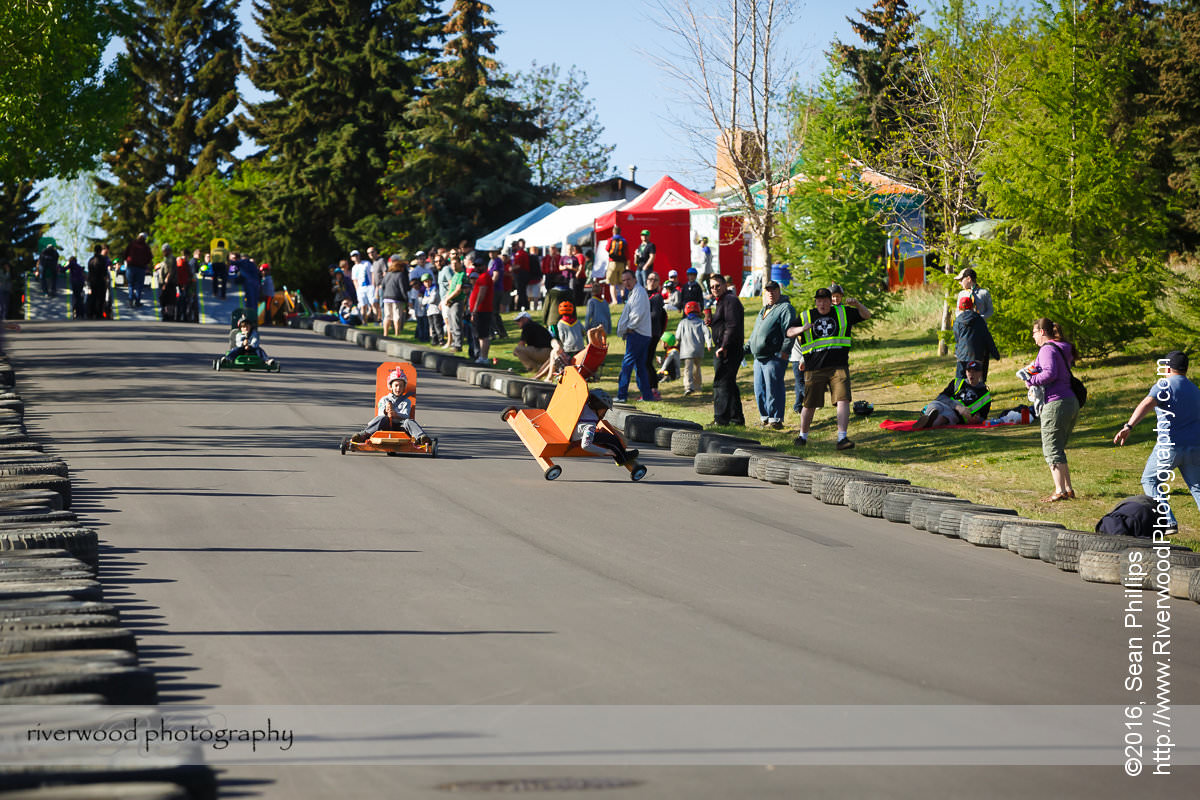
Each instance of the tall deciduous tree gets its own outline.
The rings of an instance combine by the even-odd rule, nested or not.
[[[851,26],[862,42],[863,47],[834,41],[833,52],[839,58],[843,71],[854,81],[854,96],[848,100],[868,143],[883,143],[899,130],[900,110],[898,106],[911,92],[919,15],[910,10],[906,0],[877,0],[870,8],[859,10],[859,19],[848,17]]]
[[[229,160],[239,138],[231,116],[239,101],[235,85],[239,52],[235,0],[130,0],[127,16],[123,18],[122,31],[127,44],[132,75],[132,102],[124,119],[118,148],[104,157],[113,179],[98,181],[98,188],[108,207],[101,224],[117,242],[128,241],[150,227],[160,207],[169,200],[176,187],[213,171]]]
[[[385,245],[392,224],[381,189],[391,144],[404,128],[403,113],[417,92],[432,54],[431,43],[444,21],[434,0],[329,0],[317,4],[306,0],[256,0],[254,10],[264,41],[248,43],[247,74],[254,85],[271,97],[250,107],[248,116],[241,120],[244,130],[261,145],[262,190],[268,213],[262,221],[268,235],[265,255],[276,265],[306,275],[301,287],[310,292],[326,289],[322,267],[350,249]]]
[[[0,134],[0,181],[18,182],[71,174],[93,167],[96,155],[113,144],[113,132],[105,120],[112,109],[121,107],[124,96],[124,59],[102,68],[101,57],[114,32],[113,20],[106,14],[104,0],[57,0],[53,3],[9,0],[0,4]]]
[[[195,249],[207,250],[215,237],[228,239],[231,247],[265,260],[264,255],[268,250],[261,222],[268,210],[265,194],[262,190],[266,180],[263,171],[256,161],[250,160],[241,163],[227,175],[216,172],[189,181],[161,208],[151,229],[152,239],[171,243],[177,253],[185,253]],[[295,285],[296,273],[288,264],[273,268],[276,282]]]
[[[546,196],[555,196],[567,190],[606,179],[614,172],[610,157],[616,146],[602,143],[604,130],[591,98],[585,93],[588,83],[585,74],[573,66],[564,75],[558,64],[539,65],[535,60],[529,70],[505,77],[512,85],[512,97],[531,112],[533,123],[546,135],[527,140],[519,140],[535,184]]]
[[[994,11],[983,13],[969,0],[951,0],[938,9],[933,27],[921,31],[911,67],[911,82],[893,86],[898,96],[897,129],[891,138],[863,156],[873,168],[917,189],[923,198],[925,243],[928,249],[937,254],[947,277],[965,266],[967,244],[959,228],[987,213],[978,182],[984,159],[996,144],[995,131],[1005,100],[1015,92],[1014,64],[1020,38],[1014,35],[1020,22]],[[943,314],[937,352],[947,353],[953,318],[948,304]],[[952,282],[946,279],[947,299],[953,298]]]
[[[1055,319],[1083,352],[1106,353],[1145,333],[1166,277],[1162,255],[1166,223],[1164,198],[1157,192],[1158,178],[1151,164],[1153,132],[1149,121],[1125,116],[1120,102],[1134,81],[1145,19],[1117,8],[1112,0],[1062,0],[1038,19],[1035,46],[1024,49],[1023,90],[1006,103],[1002,128],[1003,146],[992,149],[982,163],[982,186],[996,215],[1007,220],[999,236],[987,244],[981,257],[994,291],[1004,298],[990,324],[1001,342],[1027,344],[1028,325],[1040,315]]]
[[[512,217],[515,209],[526,209],[536,197],[519,139],[529,141],[541,135],[526,110],[506,95],[509,88],[495,59],[497,30],[490,16],[493,7],[478,0],[455,0],[444,28],[445,43],[441,58],[431,66],[432,84],[410,106],[405,115],[406,127],[391,158],[387,192],[405,244],[412,246],[470,240]]]

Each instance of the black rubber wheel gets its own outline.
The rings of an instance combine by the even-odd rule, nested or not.
[[[349,438],[343,438],[340,443],[340,454],[345,455],[348,449],[350,442]]]
[[[555,480],[562,474],[562,468],[558,465],[554,465],[545,471],[544,476],[546,480],[551,481]]]
[[[429,454],[431,458],[436,458],[438,455],[438,438],[433,438],[429,450]]]
[[[500,419],[507,423],[510,415],[517,413],[517,408],[514,406],[507,406],[500,414]]]
[[[630,475],[632,481],[637,482],[642,480],[646,475],[649,469],[644,465],[640,465],[640,464],[632,470]]]

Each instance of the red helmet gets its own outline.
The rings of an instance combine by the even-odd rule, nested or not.
[[[557,309],[560,316],[570,316],[575,314],[575,306],[573,302],[569,301],[563,301],[558,304]]]
[[[684,313],[688,315],[695,314],[700,314],[700,306],[698,302],[694,301],[688,301],[685,305]]]
[[[261,272],[269,272],[271,269],[269,263],[262,263],[259,268]]]

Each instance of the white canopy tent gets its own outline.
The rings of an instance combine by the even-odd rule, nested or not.
[[[524,239],[527,246],[536,246],[541,247],[558,246],[564,249],[571,244],[591,244],[594,219],[624,204],[625,200],[615,200],[587,204],[564,206],[525,229],[506,234],[504,246],[507,250],[517,239]]]

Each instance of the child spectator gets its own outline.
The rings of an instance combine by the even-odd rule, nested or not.
[[[343,299],[337,313],[338,318],[341,323],[353,326],[357,326],[362,324],[362,319],[358,312],[357,304],[351,299],[347,297]]]
[[[623,465],[639,456],[638,449],[626,449],[620,437],[606,430],[597,426],[612,406],[611,397],[603,390],[593,388],[590,392],[575,429],[571,437],[571,442],[579,444],[582,449],[592,453],[602,454],[609,453],[618,465]]]
[[[409,309],[415,322],[417,342],[429,342],[429,331],[426,306],[421,302],[423,289],[419,281],[412,281],[408,291]]]
[[[706,326],[701,315],[700,302],[690,301],[684,305],[685,316],[677,326],[675,334],[679,349],[679,356],[684,387],[684,397],[699,391],[702,383],[701,362],[706,352]]]
[[[443,320],[441,313],[440,298],[437,285],[432,274],[426,273],[421,279],[423,290],[421,297],[421,304],[425,310],[431,344],[444,345],[445,338]]]
[[[585,321],[585,327],[588,331],[597,326],[602,327],[606,336],[611,334],[612,324],[610,307],[605,298],[605,283],[595,283],[587,287],[591,295],[587,303]]]
[[[698,272],[696,268],[692,267],[686,270],[687,283],[680,290],[680,296],[679,301],[686,309],[686,304],[690,302],[695,302],[702,306],[704,302],[704,290],[697,281]]]
[[[673,380],[678,378],[680,373],[680,359],[676,335],[667,331],[663,336],[664,354],[660,361],[658,373],[660,380]]]
[[[243,317],[239,322],[238,327],[230,332],[230,349],[224,357],[228,360],[232,360],[239,355],[256,355],[264,361],[267,365],[272,367],[276,366],[276,360],[269,358],[261,346],[258,331],[248,318]]]
[[[558,306],[559,318],[554,327],[554,337],[561,344],[562,356],[567,363],[580,351],[584,348],[586,329],[583,322],[576,317],[575,306],[571,301],[561,301]]]
[[[395,369],[388,376],[389,393],[380,398],[377,408],[378,413],[363,430],[351,436],[351,441],[362,444],[373,434],[382,430],[390,431],[401,429],[409,435],[419,445],[430,445],[430,438],[412,417],[414,402],[412,395],[406,393],[407,381],[403,371]]]

